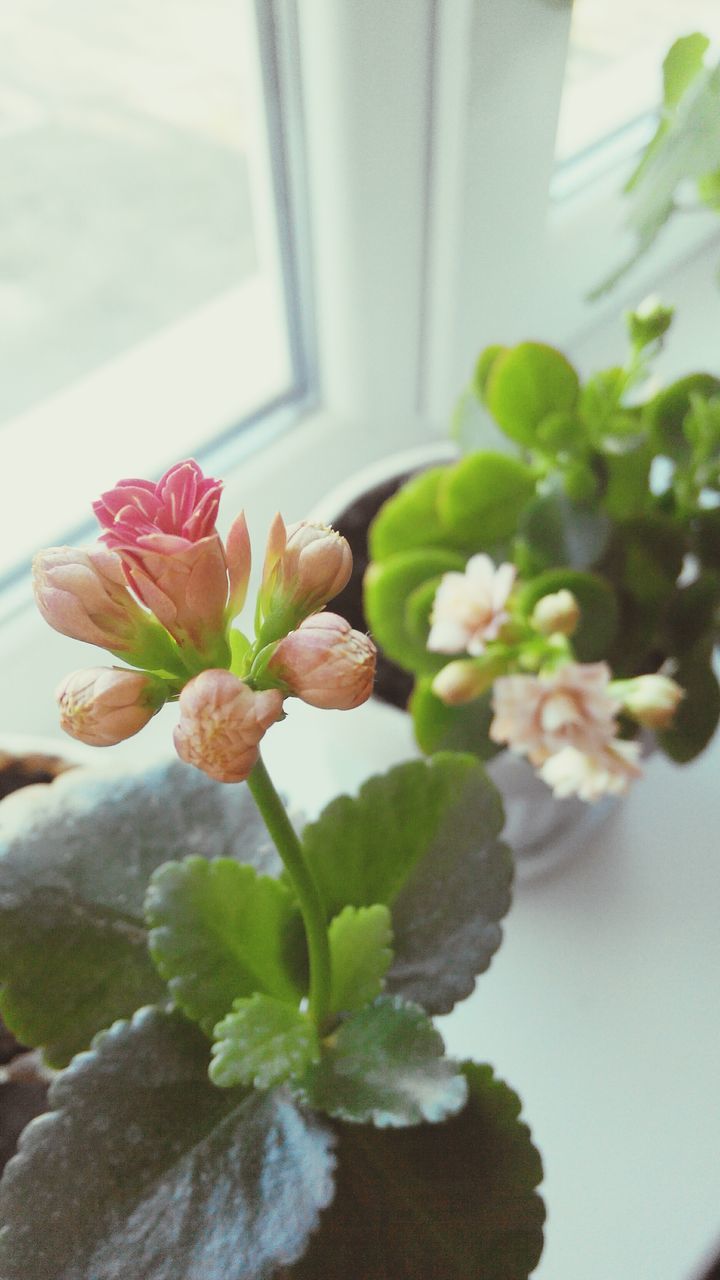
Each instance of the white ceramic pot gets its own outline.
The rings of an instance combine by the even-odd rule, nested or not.
[[[607,798],[592,804],[573,798],[558,800],[525,760],[505,750],[487,765],[488,773],[503,795],[506,812],[505,837],[515,853],[518,877],[527,879],[550,870],[581,851],[592,833],[621,802],[616,798]],[[409,714],[374,698],[347,718],[347,712],[322,713],[322,725],[298,708],[289,713],[298,740],[313,741],[313,794],[317,800],[345,791],[355,791],[365,778],[419,754]],[[331,492],[314,510],[311,517],[334,525],[343,511],[368,490],[399,475],[453,459],[456,450],[446,441],[393,455],[364,469]]]

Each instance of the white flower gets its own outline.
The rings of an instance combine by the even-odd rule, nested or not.
[[[593,802],[607,794],[623,794],[631,781],[640,776],[642,771],[638,763],[640,748],[638,742],[615,740],[599,753],[587,754],[569,745],[548,758],[539,771],[540,776],[553,790],[556,797],[565,798],[574,795],[585,801]]]
[[[489,556],[479,553],[468,561],[464,573],[450,572],[443,576],[434,600],[427,646],[430,651],[444,653],[466,652],[474,656],[482,655],[487,641],[496,639],[502,626],[510,617],[505,607],[514,583],[516,571],[512,564],[507,563],[496,568]]]

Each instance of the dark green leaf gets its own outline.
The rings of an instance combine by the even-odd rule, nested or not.
[[[710,568],[720,570],[720,507],[699,511],[693,522],[693,530],[695,545],[703,564]]]
[[[572,411],[577,403],[579,388],[579,379],[573,367],[559,351],[547,345],[531,342],[524,342],[501,353],[493,363],[485,389],[486,403],[505,434],[522,445],[531,446],[535,445],[537,428],[546,416],[553,411]]]
[[[25,1043],[43,1047],[52,1065],[62,1065],[117,1017],[130,1015],[139,1005],[163,998],[164,988],[154,970],[147,949],[142,903],[150,873],[167,858],[192,853],[236,853],[271,869],[276,865],[262,820],[246,788],[226,788],[176,760],[139,771],[100,768],[69,771],[50,787],[25,789],[4,800],[0,809],[0,951],[1,1005],[3,1017]]]
[[[666,645],[668,653],[678,655],[696,647],[703,639],[713,641],[716,629],[716,619],[720,602],[720,580],[716,574],[705,573],[688,586],[678,589],[670,600],[665,621]]]
[[[701,645],[680,661],[674,677],[686,693],[675,714],[672,727],[657,736],[663,751],[677,763],[687,763],[701,753],[714,735],[720,716],[720,687],[712,669],[708,645]]]
[[[467,1099],[467,1084],[456,1063],[445,1057],[442,1037],[420,1007],[381,996],[374,1004],[366,1007],[343,1022],[324,1048],[319,1062],[310,1068],[300,1084],[301,1094],[310,1105],[336,1118],[383,1127],[401,1127],[428,1122],[436,1123],[459,1111]]]
[[[530,616],[536,603],[544,596],[567,588],[576,598],[581,610],[580,621],[571,641],[577,657],[582,662],[594,662],[606,657],[615,638],[618,624],[618,606],[616,596],[611,585],[598,575],[569,569],[558,569],[548,571],[531,580],[522,590],[519,597],[519,605],[523,612]]]
[[[286,884],[268,877],[259,877],[252,868],[229,859],[208,860],[192,857],[182,862],[166,863],[155,872],[147,893],[146,910],[152,956],[176,1003],[208,1032],[230,1010],[235,999],[259,992],[297,1003],[303,990],[303,976],[295,960],[298,936],[302,928],[296,903]]]
[[[387,977],[388,989],[421,1003],[430,1013],[445,1012],[472,990],[475,976],[486,968],[501,939],[500,920],[509,907],[513,865],[508,849],[496,839],[503,825],[503,809],[499,794],[476,759],[446,752],[425,761],[411,761],[365,783],[357,798],[339,797],[303,832],[304,847],[330,918],[347,903],[359,907],[386,902],[392,910],[395,959]]]
[[[650,492],[649,478],[653,452],[650,446],[644,445],[619,455],[606,454],[603,459],[606,470],[606,486],[602,501],[603,508],[613,520],[626,520],[643,514],[648,505]]]
[[[267,1089],[304,1070],[320,1057],[316,1027],[309,1016],[293,1006],[264,995],[257,994],[249,999],[235,1000],[233,1010],[215,1026],[209,1075],[214,1084],[224,1088],[240,1085],[254,1086],[258,1089]]]
[[[423,677],[416,684],[408,707],[412,715],[417,742],[423,752],[428,755],[442,751],[470,752],[482,760],[490,760],[504,748],[489,740],[489,729],[493,716],[490,692],[464,705],[452,707],[442,702],[432,691],[432,677]]]
[[[620,523],[614,529],[612,541],[599,569],[614,582],[625,588],[632,598],[643,604],[657,606],[666,604],[682,568],[686,545],[682,529],[669,517],[653,514]]]
[[[383,506],[371,524],[368,535],[368,542],[371,558],[376,561],[384,561],[403,551],[432,547],[455,549],[462,546],[454,530],[445,526],[441,521],[437,503],[438,491],[446,475],[452,469],[449,465],[430,468],[411,478]]]
[[[209,1047],[201,1033],[179,1016],[144,1009],[130,1024],[120,1023],[98,1038],[93,1052],[79,1056],[51,1088],[51,1106],[58,1108],[25,1130],[19,1156],[9,1164],[0,1191],[0,1272],[5,1280],[181,1280],[262,1280],[301,1256],[332,1193],[331,1139],[326,1130],[300,1112],[282,1092],[260,1094],[214,1088],[207,1078]]]
[[[441,1124],[393,1131],[338,1124],[337,1194],[303,1260],[277,1280],[345,1280],[358,1275],[358,1259],[362,1258],[362,1280],[525,1280],[536,1266],[542,1252],[544,1209],[536,1188],[542,1177],[542,1164],[526,1125],[519,1120],[520,1100],[506,1085],[494,1079],[490,1067],[465,1066],[470,1092],[468,1104],[459,1115]]]
[[[526,572],[530,575],[552,568],[563,566],[579,569],[589,568],[601,557],[609,539],[612,525],[606,515],[574,503],[564,494],[553,492],[535,498],[527,507],[520,524],[519,538],[528,562]]]
[[[332,978],[331,1007],[334,1012],[340,1013],[353,1011],[372,1001],[381,991],[384,977],[393,957],[391,916],[387,907],[381,903],[366,907],[346,907],[330,922],[329,933]]]
[[[530,467],[508,455],[488,451],[471,454],[446,471],[438,490],[437,501],[442,523],[452,530],[459,540],[464,541],[476,551],[487,549],[513,535],[523,510],[535,492],[535,476]]]
[[[385,561],[371,565],[366,573],[364,594],[366,615],[374,638],[389,658],[408,670],[429,673],[439,670],[446,660],[443,656],[428,652],[423,641],[419,640],[408,630],[405,611],[407,600],[416,589],[446,572],[465,570],[465,557],[447,550],[426,549],[403,552]]]

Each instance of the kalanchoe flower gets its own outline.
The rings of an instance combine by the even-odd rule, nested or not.
[[[642,726],[655,730],[663,730],[670,726],[679,705],[685,694],[683,689],[672,679],[661,674],[648,674],[631,679],[613,682],[611,686],[612,693],[620,702],[625,711]]]
[[[123,480],[92,505],[105,531],[101,539],[120,556],[129,585],[184,650],[189,647],[205,658],[226,658],[224,634],[228,611],[228,564],[223,546],[215,527],[222,483],[205,476],[193,460],[173,466],[157,484],[139,479]],[[235,611],[244,598],[249,570],[249,543],[242,515],[232,529],[227,543],[231,549],[230,578],[231,597]]]
[[[530,619],[531,626],[543,635],[559,634],[570,637],[576,630],[580,617],[580,607],[574,595],[568,589],[562,589],[557,592],[546,595],[537,601]]]
[[[100,646],[124,657],[132,664],[160,668],[173,662],[173,647],[167,634],[149,614],[141,608],[128,590],[121,561],[115,553],[98,546],[85,550],[68,547],[56,547],[40,551],[33,561],[33,590],[39,610],[46,622],[60,633],[75,639]]]
[[[605,790],[612,792],[624,790],[630,778],[639,776],[638,744],[621,742],[617,737],[616,715],[621,705],[610,689],[610,671],[606,663],[584,664],[568,662],[549,675],[514,675],[498,679],[494,689],[494,718],[489,731],[492,740],[507,745],[518,754],[526,755],[535,767],[543,766],[541,775],[562,795],[574,793],[594,799]],[[562,753],[562,759],[550,765],[550,760]]]
[[[376,648],[368,636],[353,629],[345,619],[335,614],[323,612],[311,616],[280,641],[267,667],[268,673],[282,682],[287,691],[313,706],[325,709],[350,710],[366,702],[372,691],[376,660]]]
[[[166,700],[167,688],[161,680],[146,673],[122,668],[106,668],[98,667],[75,671],[66,677],[55,692],[60,709],[62,729],[71,736],[89,745],[102,747],[114,745],[136,734],[149,722]]]
[[[227,670],[211,669],[202,672],[186,685],[180,697],[180,720],[174,731],[175,747],[180,758],[221,782],[240,782],[248,777],[258,759],[260,741],[269,727],[282,717],[283,693],[276,689],[257,692]]]
[[[506,605],[515,580],[516,570],[512,564],[506,563],[497,568],[488,555],[478,553],[469,560],[463,573],[451,572],[444,574],[434,600],[427,646],[431,652],[450,653],[466,652],[474,656],[482,654],[487,642],[497,638],[503,625],[509,618]]]
[[[346,586],[352,570],[352,554],[346,539],[326,525],[305,521],[286,527],[279,513],[274,519],[269,533],[261,587],[258,599],[258,636],[265,644],[278,639],[298,626],[303,619],[320,610]]]

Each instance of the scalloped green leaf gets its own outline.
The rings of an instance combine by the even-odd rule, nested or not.
[[[447,1012],[472,990],[476,975],[486,969],[501,940],[500,921],[510,906],[513,869],[509,848],[497,839],[504,819],[501,797],[478,761],[470,756],[444,752],[428,760],[410,761],[364,783],[357,797],[342,796],[335,799],[303,833],[304,848],[330,919],[347,904],[359,907],[385,902],[392,910],[394,959],[386,978],[388,990],[416,1001],[431,1013]]]
[[[409,598],[419,587],[449,571],[463,571],[466,563],[464,556],[448,550],[428,548],[423,550],[403,552],[385,561],[370,565],[364,579],[364,597],[365,611],[373,637],[390,659],[409,671],[433,674],[445,663],[446,658],[427,651],[424,640],[420,639],[408,628],[405,610]]]
[[[439,489],[450,466],[432,467],[411,478],[385,503],[371,524],[368,533],[368,545],[372,561],[384,561],[403,551],[434,547],[465,550],[454,529],[446,527],[441,520],[437,501]]]
[[[225,1088],[243,1085],[265,1090],[293,1076],[301,1073],[321,1055],[316,1028],[308,1014],[293,1006],[264,995],[257,994],[250,998],[235,1000],[232,1011],[215,1026],[209,1075],[215,1085]]]
[[[46,788],[26,788],[5,799],[0,806],[0,1005],[4,1019],[24,1043],[42,1047],[50,1064],[60,1066],[89,1044],[94,1034],[117,1018],[131,1015],[138,1006],[164,998],[165,990],[149,958],[142,906],[150,873],[166,859],[192,853],[233,853],[274,871],[278,863],[259,814],[246,788],[226,788],[176,760],[141,769],[96,768],[71,770]]]
[[[538,425],[552,412],[571,412],[577,404],[580,384],[577,372],[563,354],[551,346],[534,342],[523,342],[499,354],[492,364],[485,387],[485,402],[499,425],[508,437],[524,446],[534,446]]]
[[[309,1105],[336,1118],[381,1127],[403,1127],[424,1122],[437,1123],[460,1110],[467,1100],[467,1085],[457,1063],[445,1057],[443,1038],[420,1007],[396,999],[382,997],[343,1022],[324,1047],[320,1060],[310,1068],[299,1084],[300,1094]]]
[[[580,606],[581,614],[577,629],[572,638],[572,644],[578,659],[582,662],[595,662],[607,656],[617,634],[619,615],[617,598],[612,585],[598,575],[569,569],[548,570],[527,583],[519,595],[519,607],[529,616],[535,605],[544,596],[566,588],[575,596]]]
[[[260,1093],[215,1088],[207,1078],[209,1046],[200,1031],[179,1016],[148,1009],[98,1037],[92,1052],[79,1055],[50,1088],[51,1111],[27,1128],[0,1187],[0,1272],[5,1280],[236,1280],[262,1280],[301,1256],[333,1192],[332,1134],[301,1111],[282,1092]]]
[[[331,1007],[333,1012],[346,1013],[361,1008],[380,994],[384,977],[393,959],[391,914],[383,903],[365,907],[346,906],[329,924],[329,937],[332,979],[331,992]]]
[[[536,480],[533,470],[519,459],[492,451],[482,451],[469,455],[447,470],[439,486],[437,504],[443,524],[454,531],[458,539],[478,551],[511,537],[515,533],[522,512],[535,491]]]
[[[688,763],[701,753],[715,734],[720,716],[720,686],[712,668],[709,646],[703,644],[680,660],[674,677],[684,690],[685,695],[675,714],[671,728],[657,735],[659,744],[664,752],[676,763]]]
[[[165,864],[154,873],[148,888],[145,906],[151,954],[177,1005],[209,1034],[217,1022],[233,1007],[234,999],[259,992],[297,1004],[305,988],[301,954],[302,923],[294,897],[284,882],[257,875],[253,868],[228,859],[207,860],[195,857]]]
[[[542,1178],[542,1163],[526,1125],[521,1120],[519,1098],[487,1068],[466,1063],[464,1070],[469,1086],[469,1102],[458,1115],[440,1124],[380,1130],[366,1126],[334,1124],[338,1139],[337,1194],[303,1260],[279,1275],[278,1280],[345,1280],[356,1275],[358,1258],[362,1258],[362,1280],[395,1280],[527,1280],[542,1256],[544,1207],[536,1189]]]
[[[428,755],[443,751],[453,751],[471,753],[482,761],[489,761],[504,748],[489,739],[489,728],[494,714],[491,703],[492,695],[490,691],[466,704],[452,707],[442,702],[432,691],[432,677],[422,677],[415,685],[408,709],[412,715],[416,739],[421,750]]]

